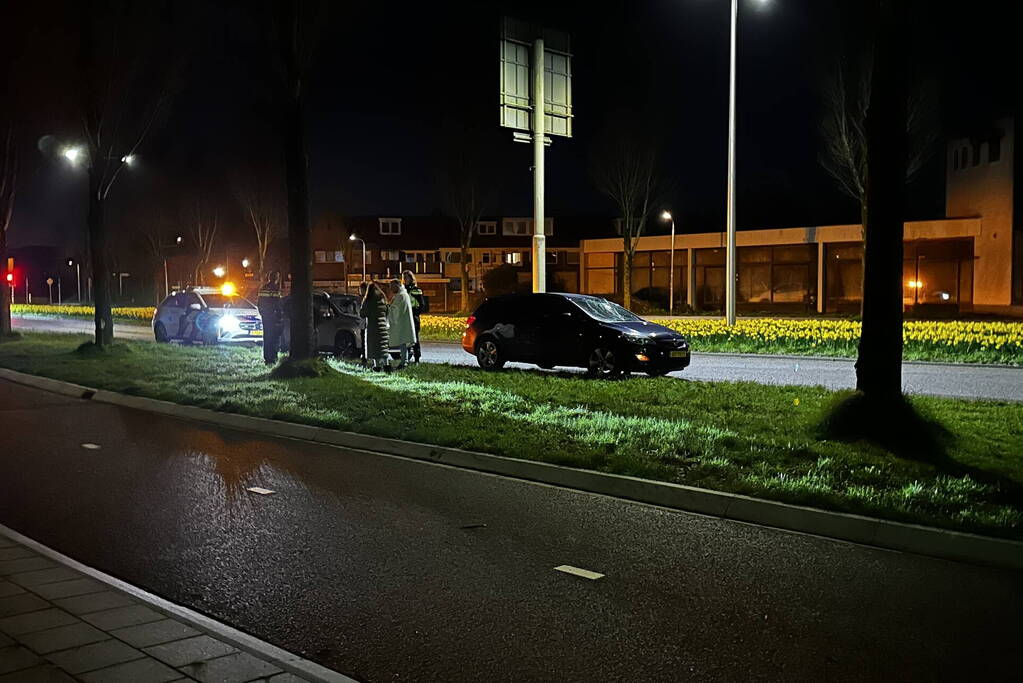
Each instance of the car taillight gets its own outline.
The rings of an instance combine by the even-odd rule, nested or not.
[[[466,326],[467,328],[472,326],[476,320],[476,318],[474,315],[470,315],[467,320],[466,322]]]

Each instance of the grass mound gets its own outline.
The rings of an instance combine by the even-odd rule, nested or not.
[[[72,353],[82,358],[118,358],[128,355],[132,353],[131,347],[126,344],[113,344],[102,346],[97,346],[94,341],[90,341],[80,344]]]

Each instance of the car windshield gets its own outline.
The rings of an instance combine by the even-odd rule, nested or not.
[[[202,294],[202,297],[208,307],[214,309],[251,309],[255,308],[252,304],[242,297],[238,296],[226,296],[219,294]]]
[[[599,298],[573,298],[569,299],[591,317],[602,322],[637,322],[643,319],[624,308],[610,301]]]

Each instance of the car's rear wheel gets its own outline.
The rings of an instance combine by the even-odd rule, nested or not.
[[[350,359],[357,357],[355,338],[351,333],[342,331],[337,333],[334,343],[334,357],[341,359]]]
[[[622,371],[619,360],[613,350],[604,346],[598,346],[592,350],[588,360],[587,369],[589,375],[593,377],[604,378],[614,378],[620,375]]]
[[[159,343],[166,343],[170,341],[170,339],[165,326],[162,322],[157,322],[154,327],[154,331],[155,341]]]
[[[506,362],[496,342],[493,338],[488,337],[483,339],[477,344],[476,353],[477,360],[480,367],[485,370],[498,370],[502,368]]]

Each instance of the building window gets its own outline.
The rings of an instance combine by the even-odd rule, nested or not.
[[[497,235],[497,221],[479,221],[477,224],[477,231],[479,235]]]
[[[381,261],[400,261],[400,254],[398,250],[381,250]]]
[[[554,265],[558,264],[559,260],[559,255],[557,251],[547,250],[546,253],[546,260],[547,264]]]
[[[525,219],[504,219],[502,222],[502,234],[506,236],[528,236],[531,234],[530,225],[530,221]]]
[[[482,252],[480,256],[481,260],[480,262],[484,264],[490,264],[492,261],[492,256],[491,252]]]
[[[381,235],[401,235],[401,218],[379,218],[379,231]]]
[[[523,259],[521,252],[505,252],[503,255],[503,259],[504,263],[512,265],[522,265]]]
[[[456,264],[461,263],[461,253],[458,251],[451,251],[446,253],[446,263],[452,264]],[[472,260],[472,254],[467,252],[467,258],[466,262],[471,264]]]
[[[326,263],[327,261],[326,252],[322,250],[315,250],[314,253],[314,263]]]

